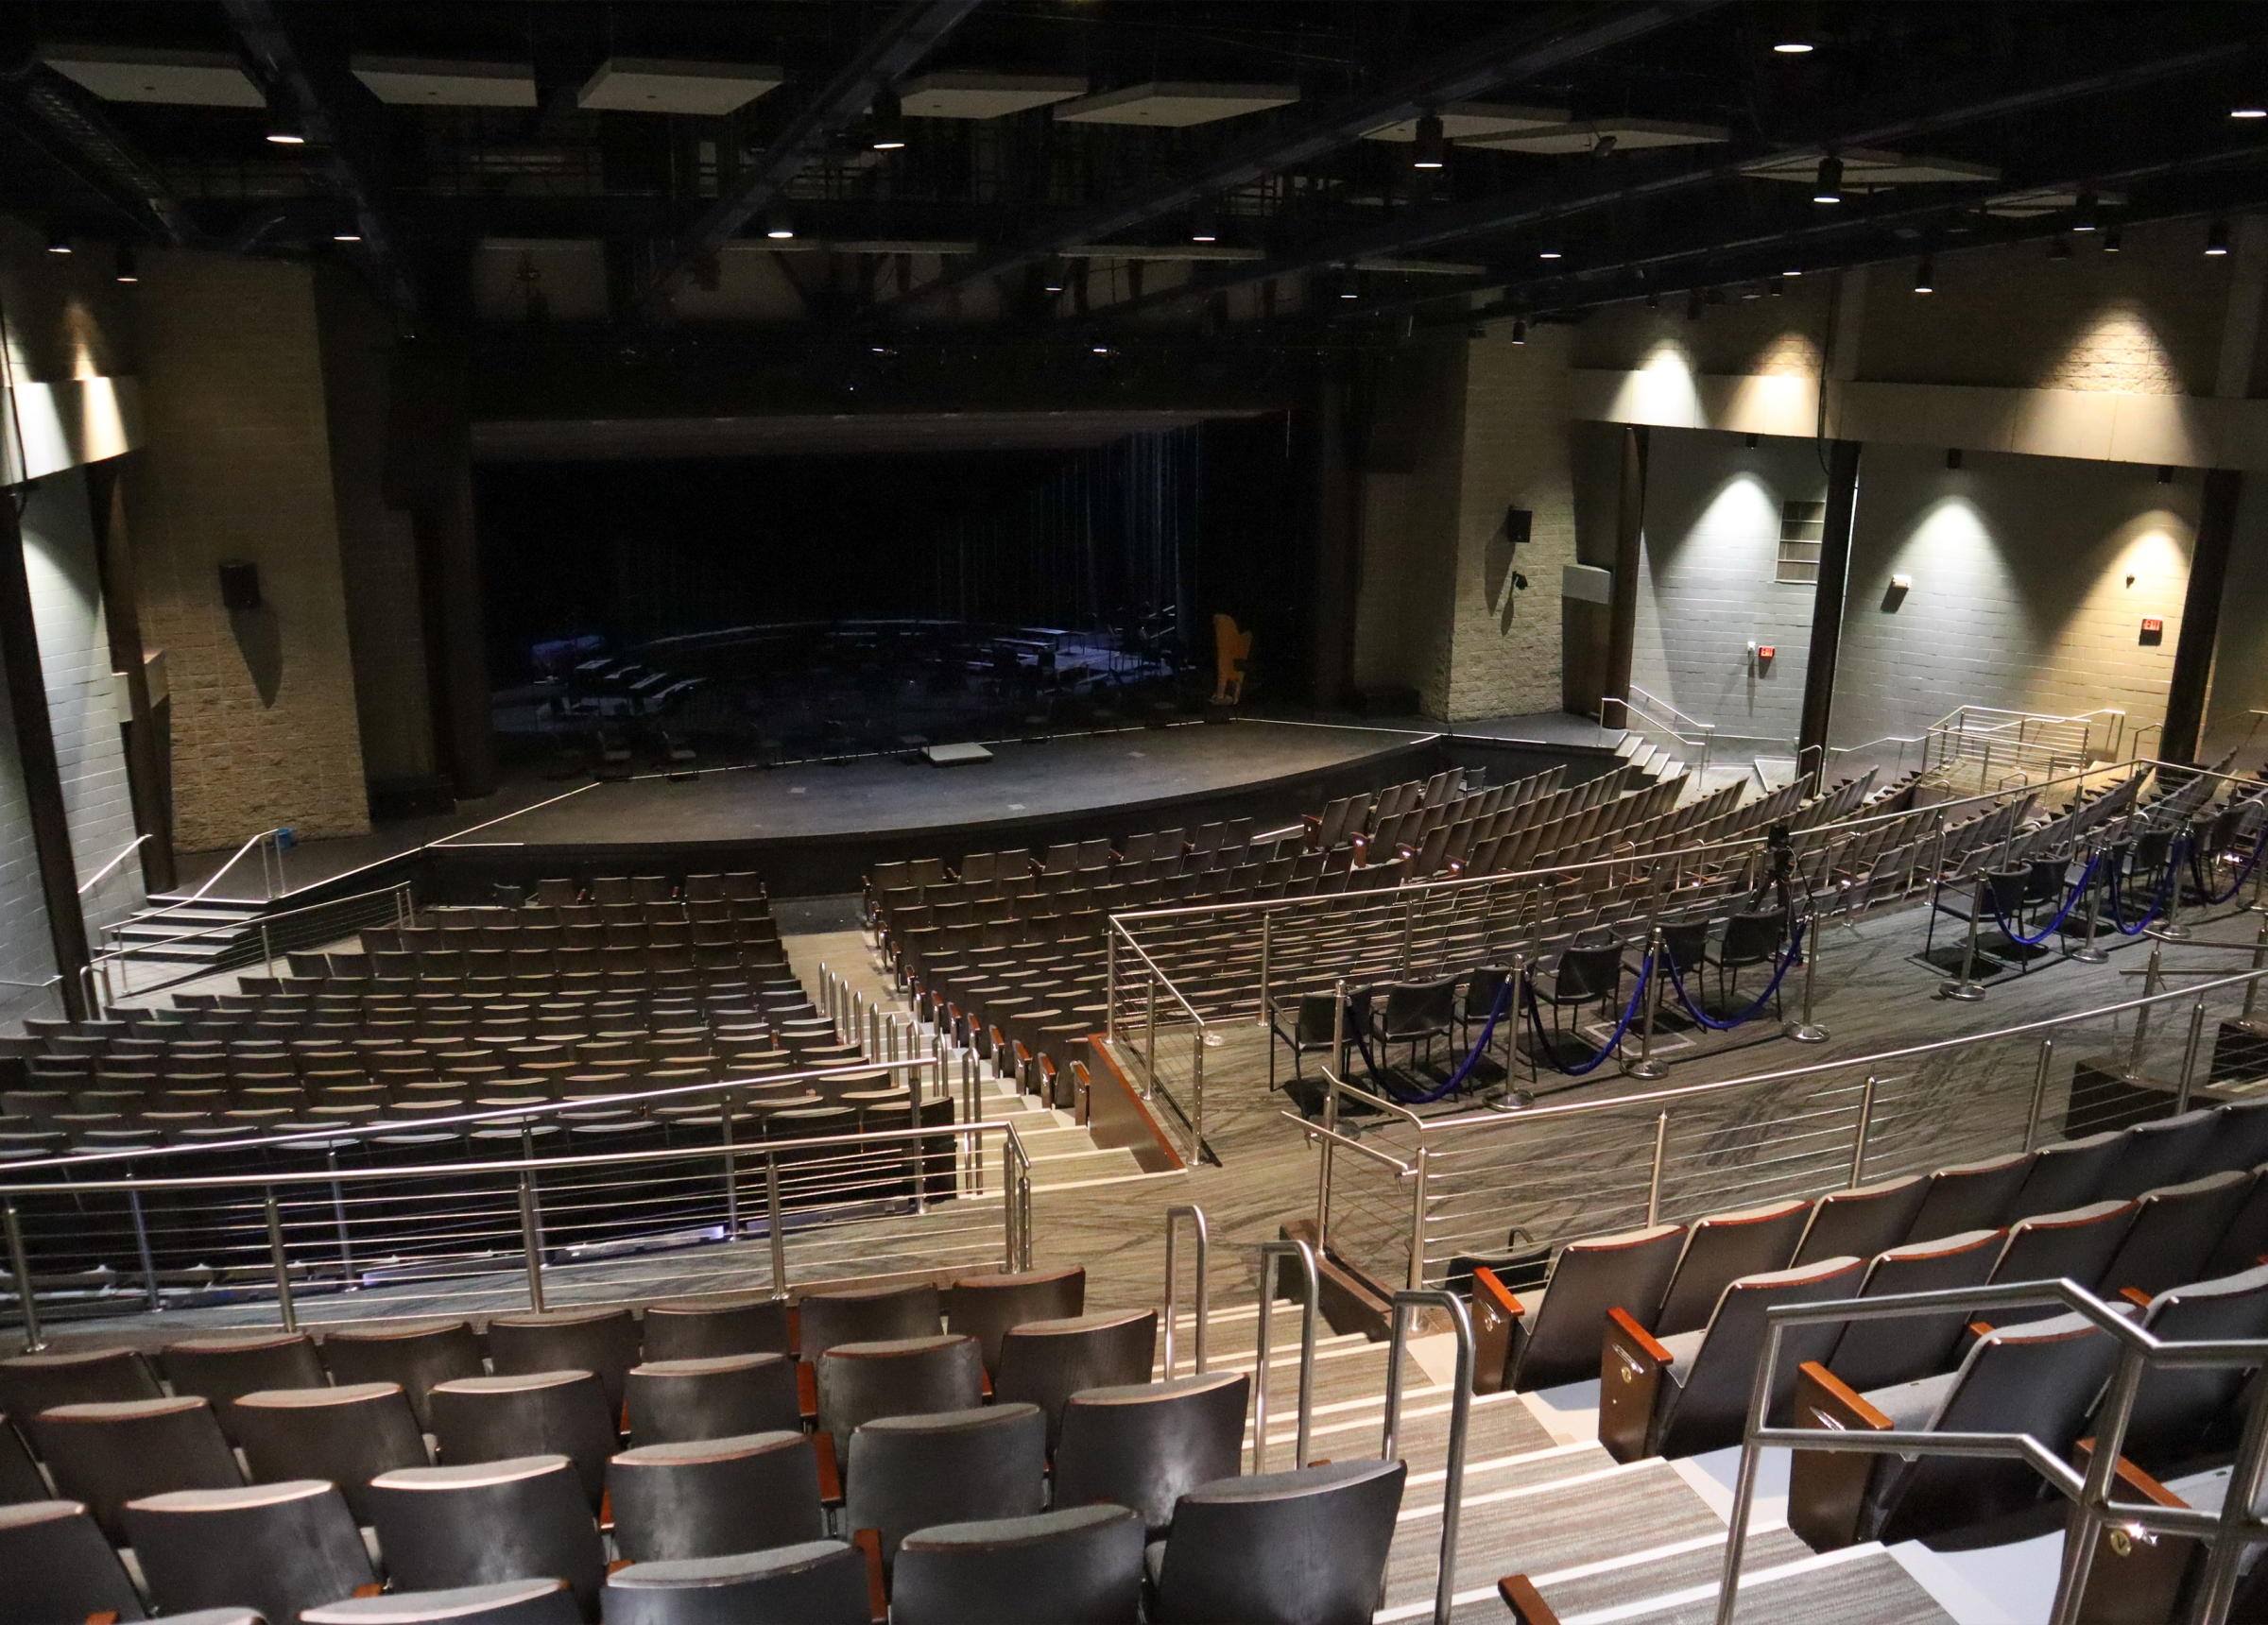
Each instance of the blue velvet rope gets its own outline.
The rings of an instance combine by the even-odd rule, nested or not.
[[[1803,938],[1810,922],[1806,920],[1796,922],[1792,934],[1789,948],[1780,958],[1770,982],[1760,996],[1743,1012],[1727,1020],[1719,1020],[1707,1015],[1686,991],[1677,966],[1673,959],[1670,966],[1674,987],[1681,1004],[1690,1018],[1703,1027],[1719,1032],[1730,1031],[1756,1018],[1776,994],[1785,975],[1800,955]]]
[[[2218,906],[2231,900],[2239,894],[2259,862],[2264,846],[2268,846],[2268,828],[2256,834],[2251,851],[2227,890],[2218,894],[2211,892],[2198,863],[2199,854],[2193,847],[2190,854],[2191,871],[2200,896],[2210,906]]]
[[[2139,936],[2160,914],[2169,898],[2172,885],[2179,870],[2184,843],[2176,842],[2169,856],[2157,895],[2143,916],[2131,928],[2125,924],[2120,870],[2114,864],[2110,879],[2110,890],[2114,925],[2122,936]]]
[[[1652,973],[1652,959],[1650,955],[1640,974],[1630,1001],[1606,1042],[1590,1059],[1572,1067],[1562,1066],[1555,1049],[1544,1034],[1532,984],[1528,990],[1526,1003],[1537,1052],[1548,1055],[1555,1071],[1567,1076],[1586,1076],[1602,1065],[1615,1051],[1631,1025],[1642,1002]]]
[[[1406,1092],[1384,1081],[1394,1075],[1389,1071],[1381,1075],[1373,1067],[1373,1075],[1399,1103],[1409,1105],[1433,1103],[1461,1089],[1480,1058],[1485,1054],[1500,1018],[1504,1013],[1511,997],[1513,978],[1507,976],[1502,984],[1479,1039],[1447,1080],[1431,1091]]]
[[[2100,853],[2089,859],[2086,869],[2053,919],[2036,935],[2025,936],[2016,932],[1994,899],[1991,911],[2001,930],[2010,942],[2025,947],[2037,946],[2057,931],[2086,891],[2100,861]],[[1992,895],[1989,883],[1985,888],[1988,898]]]

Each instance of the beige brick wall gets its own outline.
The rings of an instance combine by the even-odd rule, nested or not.
[[[288,824],[305,838],[368,830],[362,755],[346,624],[312,275],[306,267],[180,252],[146,253],[136,292],[147,436],[137,481],[134,524],[146,641],[167,652],[172,706],[175,818],[178,846],[190,850],[237,844],[264,827]],[[233,617],[220,605],[217,562],[241,558],[258,563],[266,608]]]

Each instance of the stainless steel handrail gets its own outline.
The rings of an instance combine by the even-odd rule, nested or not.
[[[77,895],[83,897],[118,868],[129,857],[138,851],[142,846],[153,838],[148,834],[141,834],[99,868],[95,873],[77,888]]]
[[[1381,1459],[1394,1461],[1398,1447],[1402,1393],[1402,1368],[1408,1335],[1417,1309],[1433,1308],[1446,1312],[1458,1342],[1443,1486],[1442,1528],[1433,1617],[1436,1625],[1450,1625],[1454,1605],[1456,1557],[1477,1347],[1467,1305],[1456,1294],[1439,1289],[1408,1289],[1394,1293]]]
[[[261,830],[249,840],[195,891],[181,900],[151,913],[146,919],[153,919],[190,906],[203,899],[226,874],[240,861],[256,847],[279,835],[281,827]]]
[[[131,958],[146,949],[167,948],[206,937],[233,936],[266,926],[270,927],[312,914],[340,909],[352,904],[387,897],[399,898],[411,891],[407,881],[388,887],[350,895],[275,913],[264,913],[238,922],[196,928],[129,948],[111,948],[92,957],[98,964]],[[152,914],[134,923],[145,924],[161,915]],[[209,966],[198,974],[211,974]]]
[[[2251,1510],[2268,1455],[2268,1401],[2254,1401],[2220,1513],[2115,1499],[2118,1467],[2135,1397],[2147,1366],[2191,1368],[2258,1366],[2268,1360],[2268,1340],[2174,1341],[2159,1339],[2069,1279],[2026,1285],[1957,1289],[1884,1297],[1782,1305],[1767,1309],[1767,1343],[1754,1377],[1718,1596],[1717,1625],[1732,1625],[1761,1450],[1767,1447],[1909,1456],[1929,1454],[2023,1460],[2072,1504],[2051,1625],[2076,1625],[2099,1535],[2112,1522],[2157,1532],[2203,1536],[2213,1546],[2195,1616],[2205,1625],[2225,1621],[2244,1545],[2268,1534],[2268,1522]],[[2055,1304],[2086,1320],[2119,1343],[2119,1362],[2084,1476],[2030,1434],[1988,1431],[1945,1432],[1900,1428],[1864,1432],[1767,1426],[1785,1332],[1793,1326],[1886,1320],[1935,1313]]]
[[[1177,1306],[1177,1236],[1180,1221],[1190,1221],[1195,1240],[1193,1343],[1194,1347],[1194,1375],[1204,1375],[1207,1368],[1209,1320],[1209,1268],[1210,1225],[1202,1206],[1194,1204],[1170,1205],[1165,1214],[1162,1374],[1168,1381],[1175,1376]]]
[[[1256,1361],[1253,1381],[1253,1474],[1265,1472],[1268,1375],[1270,1352],[1270,1333],[1280,1257],[1296,1257],[1301,1265],[1306,1291],[1302,1319],[1299,1384],[1294,1464],[1297,1469],[1308,1465],[1312,1430],[1314,1366],[1317,1319],[1320,1311],[1319,1273],[1314,1249],[1303,1239],[1269,1240],[1260,1244],[1261,1262]]]

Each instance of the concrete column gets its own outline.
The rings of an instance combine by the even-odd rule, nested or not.
[[[38,642],[14,491],[0,488],[0,672],[4,670],[30,821],[33,846],[60,986],[62,1007],[74,1020],[87,1018],[81,974],[90,960],[66,808]]]
[[[1616,542],[1601,725],[1613,729],[1628,726],[1624,702],[1627,698],[1634,659],[1637,603],[1641,564],[1646,468],[1650,431],[1644,426],[1624,425],[1622,432],[1616,529]]]
[[[2242,488],[2242,473],[2234,469],[2207,470],[2185,596],[2159,753],[2167,761],[2185,761],[2195,760],[2203,734],[2218,632]]]
[[[1350,437],[1349,381],[1341,368],[1327,365],[1319,373],[1304,426],[1310,450],[1314,552],[1310,581],[1309,646],[1309,691],[1312,703],[1328,708],[1345,703],[1351,686],[1354,622],[1360,556],[1356,531],[1360,491]]]
[[[1814,768],[1824,780],[1824,756],[1830,721],[1832,695],[1839,653],[1862,447],[1860,442],[1837,439],[1829,443],[1829,480],[1824,516],[1822,553],[1816,587],[1798,742],[1798,773]]]
[[[135,570],[124,497],[125,459],[115,458],[88,465],[89,503],[113,672],[125,675],[129,710],[123,723],[126,763],[136,834],[146,837],[139,852],[146,893],[169,892],[177,883],[163,726],[152,706],[139,610]]]

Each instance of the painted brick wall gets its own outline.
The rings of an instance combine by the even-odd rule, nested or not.
[[[1701,321],[1688,320],[1683,296],[1665,297],[1659,308],[1648,309],[1641,300],[1617,304],[1593,313],[1577,327],[1571,364],[1578,368],[1620,370],[1642,368],[1660,348],[1669,347],[1686,357],[1689,369],[1697,373],[1728,374],[1796,372],[1815,376],[1827,346],[1831,276],[1783,279],[1781,296],[1749,299],[1731,298],[1724,304],[1707,306]]]
[[[2193,537],[2201,477],[2189,471],[2161,486],[2152,469],[2128,465],[1967,453],[1962,470],[1948,470],[1941,452],[1883,446],[1867,449],[1862,467],[1831,742],[1846,746],[1890,735],[1913,736],[1963,702],[2070,716],[2107,706],[2126,709],[2130,727],[2162,722]],[[2144,616],[2164,621],[2162,642],[2153,647],[2139,642]],[[1909,575],[1912,589],[1892,607],[1891,576]]]
[[[1510,328],[1500,323],[1468,344],[1449,672],[1439,713],[1452,721],[1556,710],[1559,703],[1562,625],[1560,592],[1562,568],[1576,559],[1575,506],[1564,392],[1572,330],[1556,326],[1537,328],[1524,345],[1512,344]],[[1530,544],[1516,549],[1506,538],[1506,508],[1524,508],[1532,514]],[[1528,578],[1527,590],[1513,590],[1514,572]]]
[[[77,873],[83,885],[136,838],[121,728],[123,696],[113,680],[85,474],[77,470],[40,482],[21,516],[26,571]],[[81,898],[90,935],[137,909],[144,899],[140,864],[130,858]]]
[[[1751,449],[1736,435],[1658,429],[1651,432],[1644,529],[1632,673],[1634,683],[1696,720],[1717,725],[1725,759],[1792,755],[1799,726],[1814,589],[1775,581],[1783,502],[1824,500],[1827,480],[1813,442],[1768,437]],[[1776,659],[1761,670],[1747,652],[1750,641],[1776,648]]]
[[[260,829],[282,823],[309,837],[366,831],[367,802],[343,594],[312,273],[303,266],[176,252],[146,254],[137,291],[147,436],[133,522],[146,641],[167,651],[172,693],[176,843],[186,851],[238,844]],[[216,565],[227,558],[258,563],[266,607],[233,616],[221,606]]]

